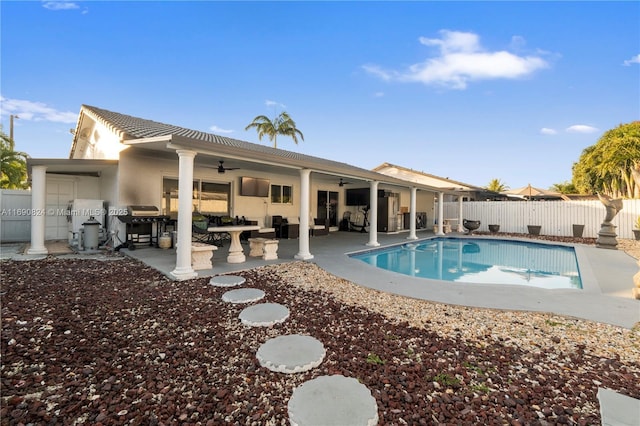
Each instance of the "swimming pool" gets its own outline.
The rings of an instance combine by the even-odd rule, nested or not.
[[[366,252],[351,254],[350,256],[382,269],[411,276],[444,281],[475,283],[523,285],[551,289],[582,289],[575,249],[571,247],[531,242],[490,239],[452,238],[435,238]]]

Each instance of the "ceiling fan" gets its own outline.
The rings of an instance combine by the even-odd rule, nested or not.
[[[342,178],[340,178],[339,185],[339,187],[344,187],[342,186],[352,183],[350,182],[344,182]]]
[[[236,170],[240,168],[234,168],[224,167],[224,161],[222,160],[220,160],[217,169],[218,173],[222,174],[226,172],[228,170]]]

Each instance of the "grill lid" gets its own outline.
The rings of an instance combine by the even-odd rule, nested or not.
[[[142,216],[159,216],[161,211],[155,206],[135,205],[131,205],[127,207],[129,216],[137,217]]]

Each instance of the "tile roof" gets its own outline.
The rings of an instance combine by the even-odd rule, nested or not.
[[[388,182],[398,184],[411,184],[406,181],[384,175],[374,171],[350,165],[346,163],[330,160],[240,140],[149,120],[111,111],[88,105],[82,105],[81,113],[85,113],[90,117],[108,127],[123,140],[159,137],[174,135],[201,142],[206,142],[236,149],[247,158],[258,160],[266,156],[278,157],[290,164],[294,164],[307,168],[315,168],[333,173],[339,172],[361,178]]]

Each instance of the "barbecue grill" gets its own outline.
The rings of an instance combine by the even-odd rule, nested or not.
[[[127,207],[127,215],[119,215],[118,218],[122,223],[126,224],[126,242],[117,247],[116,250],[125,247],[134,250],[136,246],[154,246],[158,247],[159,237],[170,221],[170,216],[161,215],[159,210],[156,206],[142,205],[131,205]]]

